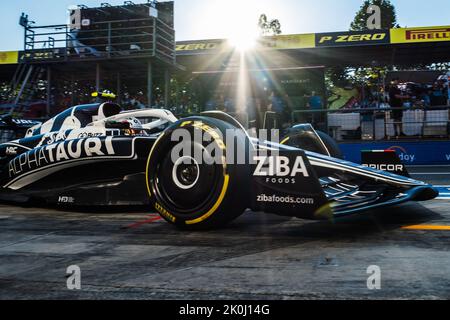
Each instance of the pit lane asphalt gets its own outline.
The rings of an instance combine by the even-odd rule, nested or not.
[[[259,213],[248,212],[225,229],[207,232],[183,232],[175,229],[149,212],[93,213],[79,213],[40,208],[27,208],[0,204],[0,299],[279,299],[450,299],[450,199],[406,204],[334,221],[316,222]],[[413,178],[421,178],[429,183],[450,184],[442,175],[425,173],[447,172],[449,168],[410,168]],[[66,285],[66,270],[71,264],[81,267],[81,291],[69,291]],[[381,290],[367,289],[367,268],[373,264],[381,268]],[[411,230],[403,227],[416,226]]]
[[[434,185],[450,185],[450,166],[408,166],[407,169],[413,178],[421,181],[425,181]]]

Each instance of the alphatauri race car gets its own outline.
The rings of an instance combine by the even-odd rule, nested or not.
[[[362,166],[342,160],[335,143],[329,136],[316,131],[308,124],[294,126],[280,143],[271,142],[266,139],[251,137],[236,119],[222,112],[209,112],[179,120],[170,111],[153,109],[122,112],[120,105],[107,102],[72,107],[45,122],[30,127],[23,138],[0,144],[0,200],[22,203],[30,202],[67,207],[147,206],[158,211],[165,220],[181,228],[197,230],[220,227],[232,221],[248,209],[258,212],[265,212],[308,219],[331,219],[361,212],[368,209],[393,205],[412,200],[419,201],[434,199],[439,194],[432,186],[403,176]],[[186,135],[199,138],[186,139]],[[235,156],[228,158],[229,151]]]

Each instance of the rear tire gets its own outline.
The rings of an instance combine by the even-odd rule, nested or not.
[[[152,205],[166,221],[182,229],[195,230],[202,230],[222,227],[235,219],[243,213],[248,206],[249,197],[250,171],[250,165],[227,164],[222,155],[216,159],[221,158],[222,161],[211,163],[216,154],[209,147],[214,146],[216,150],[227,150],[228,143],[226,131],[232,129],[237,133],[234,138],[235,152],[244,152],[248,155],[249,141],[244,132],[230,124],[220,120],[204,117],[193,117],[181,121],[168,128],[155,143],[149,155],[146,172],[147,186]],[[182,140],[186,149],[192,151],[187,153],[183,151],[179,156],[172,156],[172,152],[180,147],[180,141],[172,141],[173,134],[177,129],[182,129],[192,137],[201,133],[212,139],[208,141],[196,141],[192,139]],[[203,155],[199,159],[196,155]]]

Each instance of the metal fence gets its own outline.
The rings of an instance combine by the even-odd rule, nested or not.
[[[439,107],[416,108],[378,108],[327,110],[309,110],[295,111],[286,117],[271,111],[260,114],[256,120],[249,117],[248,113],[229,113],[234,117],[247,129],[255,128],[274,129],[288,128],[296,124],[311,123],[316,129],[327,133],[337,141],[342,142],[373,141],[415,139],[450,139],[450,106],[437,106]],[[401,120],[395,120],[393,114],[394,109],[401,113]],[[395,126],[400,126],[404,134],[397,136]],[[175,114],[180,118],[191,116],[191,114]]]
[[[370,140],[374,141],[400,139],[448,139],[450,136],[450,106],[441,106],[439,107],[417,108],[355,109],[333,110],[303,111],[296,111],[292,113],[292,123],[312,123],[316,128],[327,131],[336,141],[351,141]],[[401,114],[395,118],[394,113]]]
[[[70,30],[69,25],[34,26],[30,26],[25,29],[25,49],[22,60],[27,62],[46,61],[56,61],[121,58],[128,58],[137,56],[152,57],[157,57],[171,63],[175,63],[175,30],[157,18],[149,17],[144,19],[132,19],[101,22],[91,22],[90,27],[78,30]]]
[[[340,142],[351,141],[372,141],[414,139],[450,139],[450,106],[440,106],[442,107],[386,109],[357,109],[302,111],[294,111],[291,115],[291,119],[284,119],[274,112],[266,112],[259,123],[250,119],[246,113],[235,113],[231,114],[246,128],[261,127],[268,129],[287,127],[301,123],[311,123],[317,129],[328,133],[336,140]],[[20,137],[21,134],[9,129],[0,129],[0,144]],[[401,121],[394,120],[393,110],[401,111]],[[404,135],[396,135],[395,125],[400,125]],[[190,115],[179,115],[180,118]]]

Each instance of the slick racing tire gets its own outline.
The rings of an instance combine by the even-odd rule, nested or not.
[[[315,152],[329,156],[325,151],[321,150],[322,148],[318,144],[317,139],[312,139],[309,135],[303,134],[294,134],[287,136],[282,140],[281,144],[302,149],[309,151]],[[318,135],[324,144],[330,154],[331,157],[339,159],[345,159],[336,141],[331,137],[327,134],[321,131],[316,130],[317,135]]]
[[[226,149],[231,150],[234,145],[234,152],[240,152],[244,155],[248,155],[249,140],[243,131],[224,121],[206,117],[192,117],[180,121],[167,129],[155,143],[149,155],[146,172],[147,188],[150,198],[150,202],[165,220],[181,229],[200,230],[219,228],[224,226],[242,214],[248,206],[250,187],[250,165],[243,164],[227,163],[224,158]],[[229,139],[226,132],[233,129],[234,137]],[[199,137],[203,136],[207,139],[186,139],[179,136],[188,137]]]

